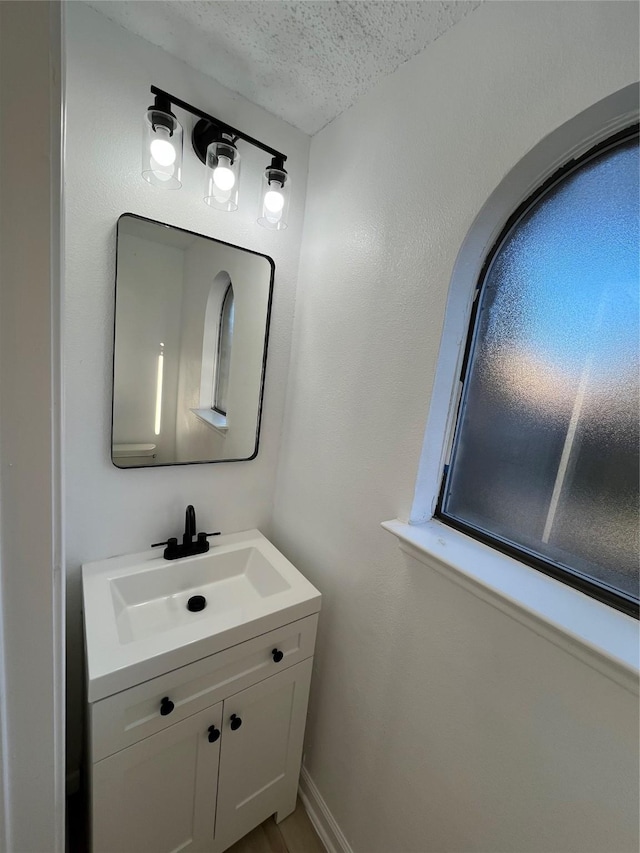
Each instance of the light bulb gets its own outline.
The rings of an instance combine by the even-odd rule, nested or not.
[[[150,145],[150,152],[153,159],[162,167],[167,167],[173,164],[176,159],[176,152],[175,148],[168,138],[162,138],[168,136],[168,131],[166,128],[156,127],[156,138],[153,139]]]
[[[224,156],[218,156],[218,164],[213,171],[213,180],[216,186],[225,193],[231,190],[235,184],[236,178],[232,168],[230,159]]]
[[[275,214],[279,213],[283,209],[285,201],[284,196],[279,190],[270,189],[265,193],[264,200],[264,206],[270,213]],[[281,188],[282,186],[278,181],[272,181],[271,186],[275,185]]]
[[[173,166],[163,166],[152,159],[150,164],[154,172],[156,180],[160,182],[167,182],[172,180],[174,175],[175,170]]]

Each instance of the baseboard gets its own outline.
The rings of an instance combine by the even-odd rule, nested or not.
[[[320,839],[329,853],[353,853],[352,849],[305,767],[303,766],[301,772],[299,787],[299,794],[306,811]]]

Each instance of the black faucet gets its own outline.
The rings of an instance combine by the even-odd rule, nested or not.
[[[196,519],[194,505],[188,505],[185,514],[185,528],[183,536],[183,546],[191,545],[194,536],[196,532]]]
[[[156,547],[162,545],[166,545],[163,555],[165,560],[175,560],[183,557],[190,556],[207,552],[210,546],[206,537],[220,535],[220,532],[209,533],[199,532],[194,542],[194,536],[196,536],[196,517],[193,505],[188,505],[186,509],[185,518],[185,527],[181,545],[179,545],[177,537],[171,537],[165,542],[155,543],[150,547]]]

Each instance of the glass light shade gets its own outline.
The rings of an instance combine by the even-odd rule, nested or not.
[[[261,226],[273,230],[281,230],[287,228],[291,184],[290,179],[284,169],[269,167],[264,172],[262,181],[260,214],[257,221]]]
[[[205,203],[216,209],[229,212],[238,209],[238,198],[239,190],[241,157],[231,138],[211,142],[208,147],[206,156]]]
[[[182,169],[183,132],[180,124],[172,114],[152,107],[146,113],[143,125],[142,160],[142,177],[154,186],[164,189],[179,189],[182,184],[181,175]]]

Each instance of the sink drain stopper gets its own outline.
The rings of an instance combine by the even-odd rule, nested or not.
[[[201,611],[205,608],[207,603],[205,597],[201,595],[196,595],[189,598],[187,604],[187,609],[192,612],[197,612]]]

